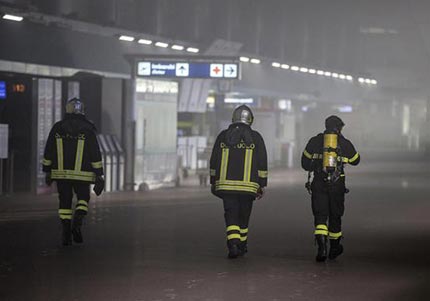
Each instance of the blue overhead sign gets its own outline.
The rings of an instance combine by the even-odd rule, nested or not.
[[[6,91],[6,82],[4,81],[0,81],[0,99],[6,99],[7,94]]]
[[[239,79],[240,75],[239,62],[223,62],[213,61],[197,62],[175,61],[152,61],[146,60],[137,62],[137,76],[144,77],[154,77],[177,78],[196,78],[219,79]]]

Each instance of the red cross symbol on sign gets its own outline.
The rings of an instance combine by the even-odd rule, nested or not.
[[[217,67],[219,66],[217,66],[212,70],[216,73],[214,74],[217,74],[222,70]]]

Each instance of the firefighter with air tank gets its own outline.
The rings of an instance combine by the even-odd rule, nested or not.
[[[344,213],[344,205],[345,195],[348,191],[345,186],[345,177],[344,168],[345,164],[358,165],[360,161],[360,156],[351,142],[343,136],[341,132],[345,124],[338,116],[330,116],[325,121],[325,131],[311,138],[307,144],[302,155],[301,163],[303,168],[309,172],[308,182],[306,186],[311,195],[315,229],[315,239],[317,243],[318,249],[316,261],[323,262],[328,258],[333,259],[342,254],[343,248],[341,241],[342,237],[341,220]],[[330,249],[328,253],[327,249],[328,240],[330,243]],[[313,178],[312,183],[310,183],[311,173],[313,173]]]
[[[84,104],[80,99],[74,98],[67,102],[66,107],[66,113],[64,119],[56,123],[51,130],[46,143],[43,162],[43,170],[46,174],[46,184],[49,185],[54,181],[56,182],[59,195],[59,215],[62,225],[62,244],[65,246],[72,244],[72,235],[74,243],[82,243],[83,241],[81,230],[83,220],[87,213],[90,197],[90,184],[95,183],[94,191],[99,196],[104,188],[103,168],[101,155],[98,143],[96,137],[96,130],[94,124],[89,121],[85,116],[84,111]],[[77,197],[77,203],[74,212],[72,208],[73,192]]]
[[[234,110],[231,125],[219,134],[214,144],[210,160],[210,180],[212,193],[223,200],[227,239],[228,255],[229,258],[235,258],[247,254],[248,228],[249,220],[254,200],[262,197],[264,192],[264,188],[267,184],[268,171],[267,170],[267,157],[266,148],[262,136],[256,131],[251,128],[254,118],[251,109],[245,105],[241,105]]]

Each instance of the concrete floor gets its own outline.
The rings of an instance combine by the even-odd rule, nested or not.
[[[57,218],[57,202],[55,196],[41,197],[19,196],[0,199],[0,300],[258,300],[430,300],[430,164],[428,158],[415,155],[407,161],[399,164],[396,157],[368,161],[357,167],[347,167],[349,193],[347,197],[344,223],[345,253],[335,261],[321,264],[314,262],[313,227],[309,196],[303,187],[307,175],[301,171],[272,171],[266,197],[255,204],[250,227],[248,256],[235,260],[227,260],[226,254],[222,203],[203,188],[188,186],[177,189],[166,189],[143,193],[114,193],[92,200],[90,211],[84,230],[85,244],[64,248],[60,246],[60,227]]]

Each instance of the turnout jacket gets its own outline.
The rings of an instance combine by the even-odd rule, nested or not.
[[[308,142],[302,155],[301,162],[302,168],[308,171],[313,171],[316,178],[323,176],[322,167],[324,137],[324,133],[321,133],[316,136],[312,137]],[[338,146],[340,150],[338,153],[338,160],[340,171],[340,175],[343,179],[345,177],[344,170],[344,164],[358,165],[360,161],[360,155],[355,149],[354,145],[347,139],[341,134],[338,134]]]
[[[46,143],[43,162],[42,163],[44,172],[50,172],[52,180],[74,180],[91,183],[94,183],[97,176],[103,175],[103,168],[101,155],[99,146],[95,132],[95,126],[82,115],[74,114],[66,114],[65,118],[54,125],[50,132]]]
[[[252,130],[250,126],[242,123],[234,123],[229,126],[229,128],[221,132],[218,136],[215,142],[210,160],[210,181],[215,195],[220,196],[231,193],[247,194],[255,196],[260,188],[267,186],[268,173],[267,164],[267,154],[265,144],[261,135],[256,131]]]

